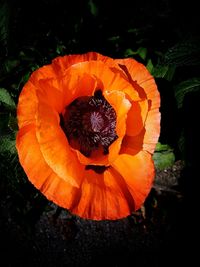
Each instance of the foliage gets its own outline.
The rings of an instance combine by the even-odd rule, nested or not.
[[[170,146],[166,144],[161,144],[159,141],[156,147],[155,154],[154,152],[153,158],[155,165],[157,169],[162,170],[167,168],[173,165],[175,161],[175,156],[173,150]]]
[[[200,77],[196,78],[194,78],[184,81],[180,82],[179,84],[174,87],[176,102],[177,100],[177,105],[179,109],[183,107],[184,96],[185,97],[188,93],[197,92],[195,91],[200,91]]]

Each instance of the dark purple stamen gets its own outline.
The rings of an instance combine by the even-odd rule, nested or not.
[[[114,110],[110,104],[106,100],[102,94],[103,93],[99,90],[95,92],[94,96],[86,96],[80,97],[76,99],[66,108],[63,116],[61,116],[61,125],[66,135],[71,146],[79,150],[83,154],[87,157],[90,157],[93,151],[99,149],[97,148],[102,148],[104,154],[107,154],[109,146],[117,139],[116,128],[116,114]]]

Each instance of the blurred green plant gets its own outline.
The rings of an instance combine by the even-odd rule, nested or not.
[[[2,0],[0,0],[0,50],[2,50],[0,54],[0,60],[3,55],[4,52],[6,55],[7,53],[7,49],[9,33],[9,25],[10,11],[8,1]],[[3,53],[2,52],[3,50]]]
[[[196,77],[198,78],[187,79],[189,80],[183,81],[181,82],[174,87],[175,97],[177,102],[177,106],[179,109],[183,107],[183,101],[185,96],[189,93],[200,91],[200,77]]]
[[[167,168],[172,166],[175,162],[175,155],[172,148],[169,145],[165,144],[161,144],[159,141],[156,146],[155,152],[154,153],[153,158],[155,165],[156,169],[161,170],[163,170]]]

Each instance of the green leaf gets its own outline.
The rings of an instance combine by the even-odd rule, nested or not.
[[[147,53],[147,49],[143,47],[140,47],[136,50],[138,51],[134,51],[130,48],[126,49],[124,53],[124,56],[127,57],[131,56],[138,55],[144,60],[146,59]]]
[[[98,10],[97,5],[92,1],[94,0],[89,0],[88,3],[89,8],[92,15],[96,17],[98,14]]]
[[[136,54],[135,53],[131,48],[129,48],[125,50],[124,55],[126,57],[132,56]]]
[[[176,68],[175,64],[174,66],[170,65],[159,65],[159,64],[154,68],[153,69],[151,73],[155,78],[164,78],[169,81],[171,81],[173,78]]]
[[[156,169],[162,170],[172,166],[174,164],[175,160],[175,156],[173,150],[170,146],[166,144],[162,144],[159,142],[158,141],[155,152],[153,156],[153,158]]]
[[[19,130],[18,129],[18,127],[17,118],[13,116],[10,114],[8,122],[8,126],[10,130],[15,131]]]
[[[19,60],[9,59],[4,62],[4,66],[6,73],[9,73],[14,69],[20,64],[20,61]]]
[[[151,59],[148,59],[146,67],[151,74],[152,72],[154,67]]]
[[[177,105],[179,109],[182,108],[184,98],[187,93],[191,92],[195,92],[200,90],[200,78],[193,78],[188,80],[187,80],[180,83],[174,88],[176,101],[177,101]]]
[[[155,151],[158,152],[169,150],[168,151],[170,150],[171,152],[172,149],[169,145],[165,144],[161,144],[159,141],[156,146],[156,147]]]
[[[183,65],[187,66],[198,65],[200,64],[200,44],[198,39],[190,39],[185,41],[184,41],[174,45],[174,46],[168,49],[163,58],[163,64],[168,65],[183,66]]]
[[[14,154],[16,153],[16,149],[15,145],[16,143],[15,138],[12,137],[14,136],[8,135],[4,136],[1,136],[0,148],[0,152],[1,154],[6,153]]]
[[[163,152],[155,152],[153,156],[153,158],[155,165],[156,169],[162,170],[167,168],[173,166],[173,165],[175,161],[175,156],[173,152],[171,151],[167,151]]]
[[[2,103],[11,109],[15,109],[16,106],[14,101],[9,93],[6,89],[2,88],[0,88],[0,102]]]
[[[147,51],[147,49],[143,47],[141,47],[137,50],[137,54],[144,60],[146,59]]]

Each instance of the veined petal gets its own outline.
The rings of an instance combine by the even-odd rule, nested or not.
[[[147,118],[145,124],[145,129],[147,129],[144,135],[143,145],[143,149],[153,154],[156,144],[157,144],[160,133],[160,121],[161,117],[160,113],[158,109],[153,109],[148,112]]]
[[[145,151],[140,151],[140,152],[134,155],[123,154],[119,155],[117,159],[112,163],[113,168],[117,170],[119,173],[124,179],[127,185],[128,189],[132,196],[134,200],[135,210],[137,210],[144,202],[151,188],[154,176],[154,166],[151,154]]]
[[[87,73],[83,72],[82,73],[77,69],[73,66],[67,70],[65,74],[59,81],[59,87],[62,89],[64,102],[64,107],[66,107],[67,106],[77,98],[83,96],[89,96],[93,95],[97,86],[97,82],[95,78]]]
[[[83,182],[81,185],[81,192],[79,202],[78,202],[76,207],[74,207],[73,212],[84,218],[91,218],[95,220],[99,218],[103,219],[105,215],[104,214],[104,210],[103,210],[106,204],[105,185],[104,187],[103,180],[103,174],[98,174],[96,173],[92,170],[86,170],[84,174]]]
[[[40,147],[37,140],[35,130],[35,125],[28,125],[19,130],[17,137],[16,145],[18,152],[20,162],[24,169],[31,183],[45,195],[48,199],[65,208],[73,207],[79,194],[79,189],[75,186],[72,185],[59,177],[46,163],[40,150]]]
[[[83,182],[81,185],[81,194],[77,206],[72,209],[72,211],[82,217],[89,219],[93,219],[97,220],[108,219],[112,220],[121,218],[125,217],[130,214],[130,210],[134,211],[133,210],[134,203],[130,199],[130,193],[127,193],[127,190],[122,178],[119,173],[112,169],[108,169],[102,174],[96,174],[93,170],[89,170],[85,171]]]
[[[76,156],[70,148],[66,137],[59,124],[59,117],[57,113],[49,106],[44,102],[39,102],[38,105],[36,134],[40,149],[44,158],[47,163],[56,174],[67,182],[78,185],[80,183],[84,166],[80,164]]]
[[[59,113],[61,113],[65,107],[71,103],[75,98],[82,96],[92,95],[94,92],[97,84],[95,78],[85,73],[81,73],[78,71],[69,68],[65,72],[65,76],[58,76],[51,78],[41,79],[38,81],[32,80],[35,84],[35,90],[37,90],[37,97],[44,102],[45,102]]]
[[[153,153],[160,134],[160,114],[159,110],[160,104],[160,95],[153,77],[148,71],[145,66],[139,63],[133,59],[122,59],[120,60],[116,60],[117,63],[122,65],[125,72],[130,82],[137,84],[139,89],[138,93],[141,93],[143,88],[146,95],[149,105],[149,107],[145,123],[145,128],[143,149],[151,153]]]
[[[94,60],[92,61],[102,61],[105,63],[109,63],[111,66],[114,61],[112,58],[105,56],[95,52],[87,52],[89,53],[82,54],[70,55],[64,56],[60,56],[54,59],[52,63],[52,64],[54,71],[58,73],[59,74],[63,73],[71,66],[77,63]]]
[[[36,89],[34,85],[29,81],[28,81],[24,87],[19,97],[17,109],[17,116],[19,129],[27,125],[32,124],[35,122],[35,116],[37,108],[37,102],[38,102],[36,94]]]
[[[138,94],[133,88],[131,84],[125,79],[123,77],[120,73],[113,72],[111,68],[106,64],[101,61],[90,61],[86,62],[82,62],[75,64],[70,67],[70,69],[67,69],[65,74],[64,76],[68,74],[69,76],[69,72],[72,71],[72,73],[78,73],[81,77],[83,74],[87,74],[93,77],[97,80],[98,84],[98,88],[96,89],[106,90],[113,91],[111,90],[116,90],[121,91],[127,94],[128,95],[135,101],[141,100],[141,99]]]
[[[140,87],[137,87],[140,92],[141,94],[143,89],[146,95],[147,99],[151,100],[152,104],[152,109],[155,108],[159,108],[160,106],[160,97],[155,81],[153,77],[149,72],[146,67],[142,64],[133,59],[129,58],[125,59],[119,59],[115,60],[117,63],[125,67],[125,69],[122,67],[125,71],[130,82],[132,81],[137,83],[136,84]]]
[[[37,87],[39,81],[42,80],[47,79],[56,78],[57,74],[54,70],[52,66],[52,64],[48,64],[48,65],[43,66],[34,71],[31,75],[29,79],[33,84]]]
[[[109,164],[115,160],[119,153],[121,148],[123,137],[119,137],[110,145],[109,150],[108,158]]]

